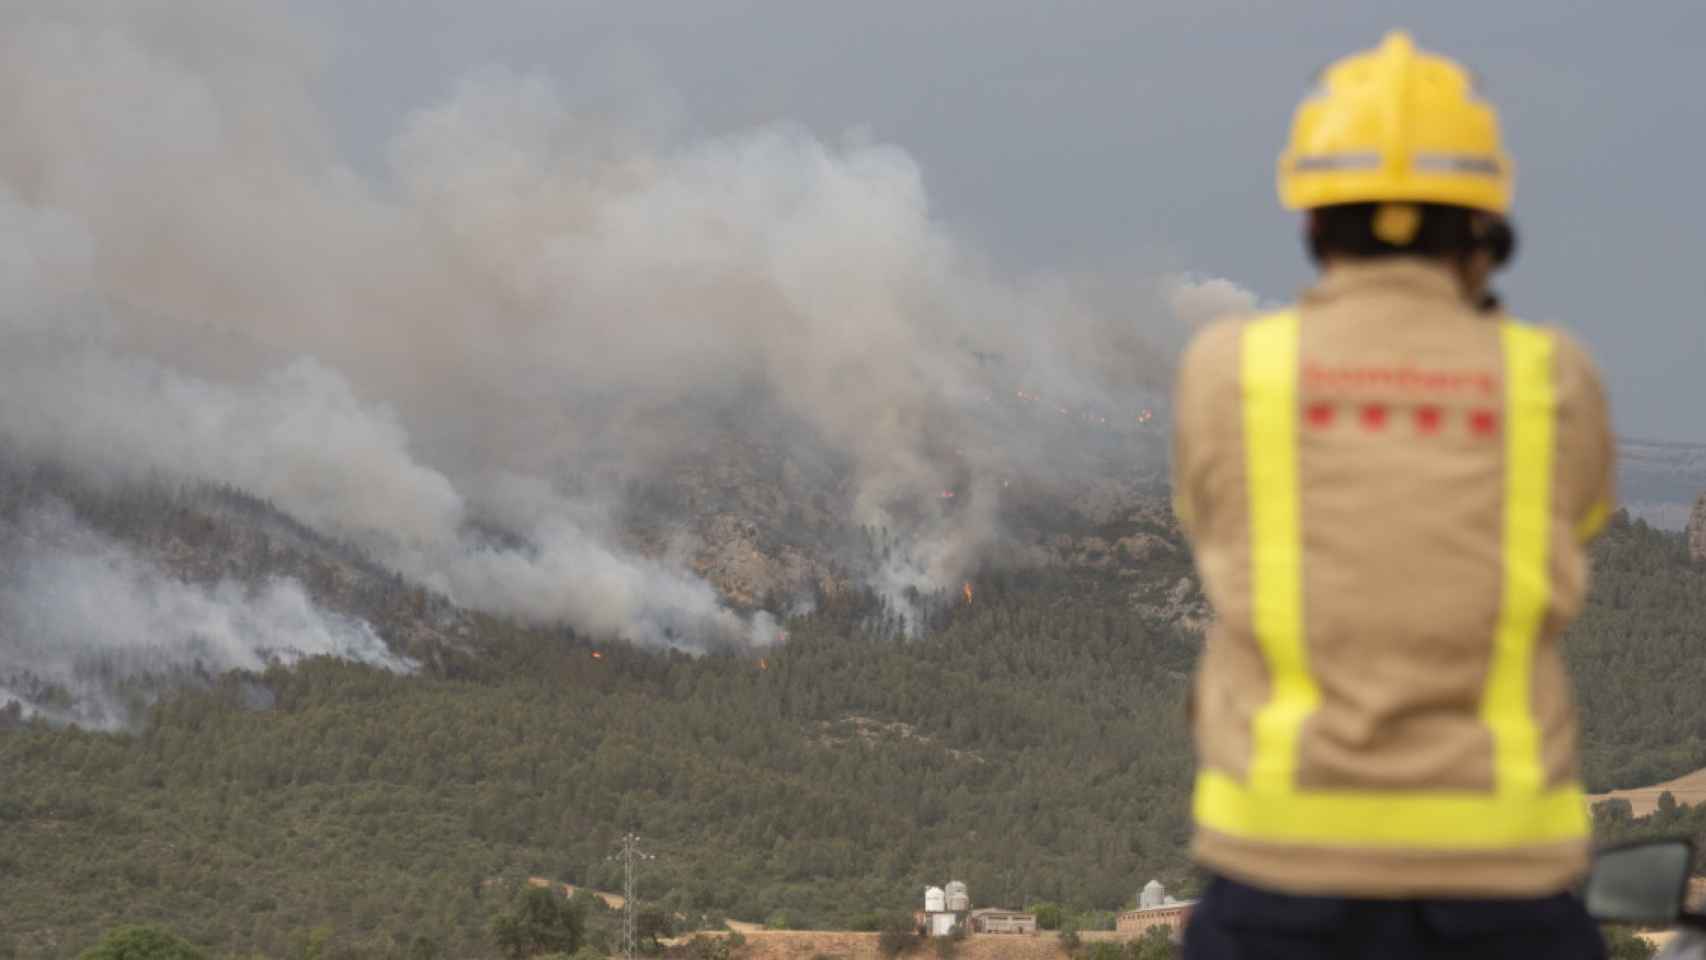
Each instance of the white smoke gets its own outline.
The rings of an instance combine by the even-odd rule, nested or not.
[[[252,589],[229,579],[206,587],[177,580],[128,548],[77,523],[68,508],[51,505],[28,510],[15,522],[0,524],[0,707],[17,700],[25,715],[109,730],[134,720],[118,688],[121,681],[262,668],[271,663],[291,664],[307,656],[326,655],[362,662],[397,672],[411,672],[416,664],[392,652],[366,622],[318,609],[297,581],[277,578]]]
[[[1166,295],[1173,312],[1191,331],[1206,323],[1229,315],[1249,313],[1257,308],[1258,302],[1254,293],[1223,277],[1172,277],[1167,284]]]
[[[370,183],[342,162],[314,94],[322,62],[309,36],[270,7],[239,0],[188,0],[170,5],[71,0],[0,6],[0,441],[112,478],[161,475],[231,484],[265,497],[322,532],[359,543],[385,564],[470,606],[692,648],[720,636],[774,637],[769,617],[737,615],[683,565],[626,547],[614,519],[630,487],[661,471],[740,397],[753,397],[791,431],[783,443],[826,447],[848,464],[848,519],[901,532],[908,545],[877,577],[884,592],[948,586],[999,537],[999,477],[1061,470],[1058,426],[996,414],[986,356],[1061,412],[1126,423],[1165,380],[1169,317],[1239,291],[1067,275],[1000,277],[930,214],[919,167],[897,146],[829,143],[787,124],[689,143],[660,134],[655,110],[629,124],[597,85],[492,67],[465,78],[447,100],[406,117],[391,144],[389,177]],[[957,494],[951,514],[933,501],[949,485]]]

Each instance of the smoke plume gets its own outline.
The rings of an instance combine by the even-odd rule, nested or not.
[[[1131,457],[1138,413],[1164,392],[1171,346],[1194,312],[1248,301],[1232,284],[1096,274],[1002,275],[930,213],[921,170],[900,147],[854,141],[835,145],[786,123],[707,139],[681,139],[610,107],[594,77],[557,79],[498,66],[464,77],[448,98],[399,119],[383,177],[365,178],[345,163],[314,93],[323,63],[309,35],[270,7],[232,0],[145,4],[68,0],[0,8],[0,442],[113,483],[157,475],[240,486],[464,605],[686,648],[776,635],[768,616],[733,610],[672,556],[636,549],[617,522],[633,489],[676,467],[677,452],[729,428],[775,428],[779,444],[821,450],[847,469],[835,509],[848,523],[893,530],[907,545],[870,576],[886,592],[947,586],[1001,537],[1002,489],[1058,483],[1064,450]],[[238,621],[265,624],[274,600],[260,597]],[[201,616],[189,602],[155,605],[155,615]],[[1051,417],[1028,414],[1014,396],[1044,403]]]
[[[146,682],[292,663],[306,656],[327,655],[363,662],[398,672],[413,671],[414,663],[390,652],[368,623],[318,609],[297,581],[277,578],[251,589],[228,579],[206,587],[174,579],[125,546],[81,526],[64,506],[50,504],[26,511],[14,522],[0,523],[0,707],[17,700],[25,715],[109,730],[126,725],[149,692]]]

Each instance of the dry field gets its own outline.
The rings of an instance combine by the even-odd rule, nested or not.
[[[730,922],[730,927],[739,930],[746,938],[747,945],[740,955],[746,960],[880,960],[877,933],[826,931],[767,931],[753,924]],[[1012,935],[974,935],[961,942],[956,952],[956,960],[1063,960],[1067,955],[1054,932],[1045,932],[1034,936]],[[1086,939],[1114,938],[1114,933],[1085,934]],[[930,951],[920,951],[916,956],[934,956]]]
[[[1633,815],[1637,817],[1652,813],[1656,808],[1660,794],[1669,790],[1679,803],[1696,804],[1706,801],[1706,767],[1664,783],[1650,786],[1620,790],[1590,796],[1590,801],[1595,802],[1617,798],[1627,799],[1630,803]]]

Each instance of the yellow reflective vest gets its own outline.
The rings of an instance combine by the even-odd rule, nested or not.
[[[1587,354],[1564,334],[1474,310],[1448,272],[1424,261],[1398,259],[1336,266],[1290,310],[1217,324],[1198,335],[1181,362],[1175,393],[1175,502],[1215,614],[1195,681],[1193,726],[1198,748],[1194,854],[1208,868],[1273,890],[1362,896],[1538,895],[1565,889],[1584,870],[1589,818],[1577,773],[1575,716],[1556,638],[1581,607],[1587,584],[1586,545],[1613,504],[1613,446],[1603,391]]]

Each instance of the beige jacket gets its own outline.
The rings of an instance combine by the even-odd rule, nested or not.
[[[1424,261],[1400,259],[1333,267],[1296,307],[1295,468],[1300,546],[1301,642],[1316,697],[1300,724],[1287,777],[1324,812],[1341,796],[1398,797],[1424,808],[1430,796],[1488,796],[1502,789],[1485,704],[1505,593],[1508,394],[1500,329],[1510,318],[1476,311],[1462,298],[1452,274]],[[1201,771],[1235,787],[1250,773],[1255,720],[1272,696],[1270,653],[1253,625],[1251,507],[1240,350],[1248,319],[1224,321],[1203,331],[1184,354],[1176,386],[1174,480],[1177,512],[1191,540],[1205,591],[1216,613],[1196,678],[1193,723]],[[1500,844],[1458,835],[1449,813],[1424,841],[1335,835],[1332,823],[1225,829],[1206,824],[1200,780],[1194,855],[1208,868],[1270,889],[1358,896],[1529,895],[1562,890],[1585,869],[1586,835]],[[1579,612],[1589,580],[1585,545],[1613,503],[1614,448],[1603,391],[1588,354],[1564,334],[1549,329],[1553,438],[1544,542],[1545,575],[1515,692],[1530,715],[1540,790],[1578,792],[1576,722],[1557,636]]]

